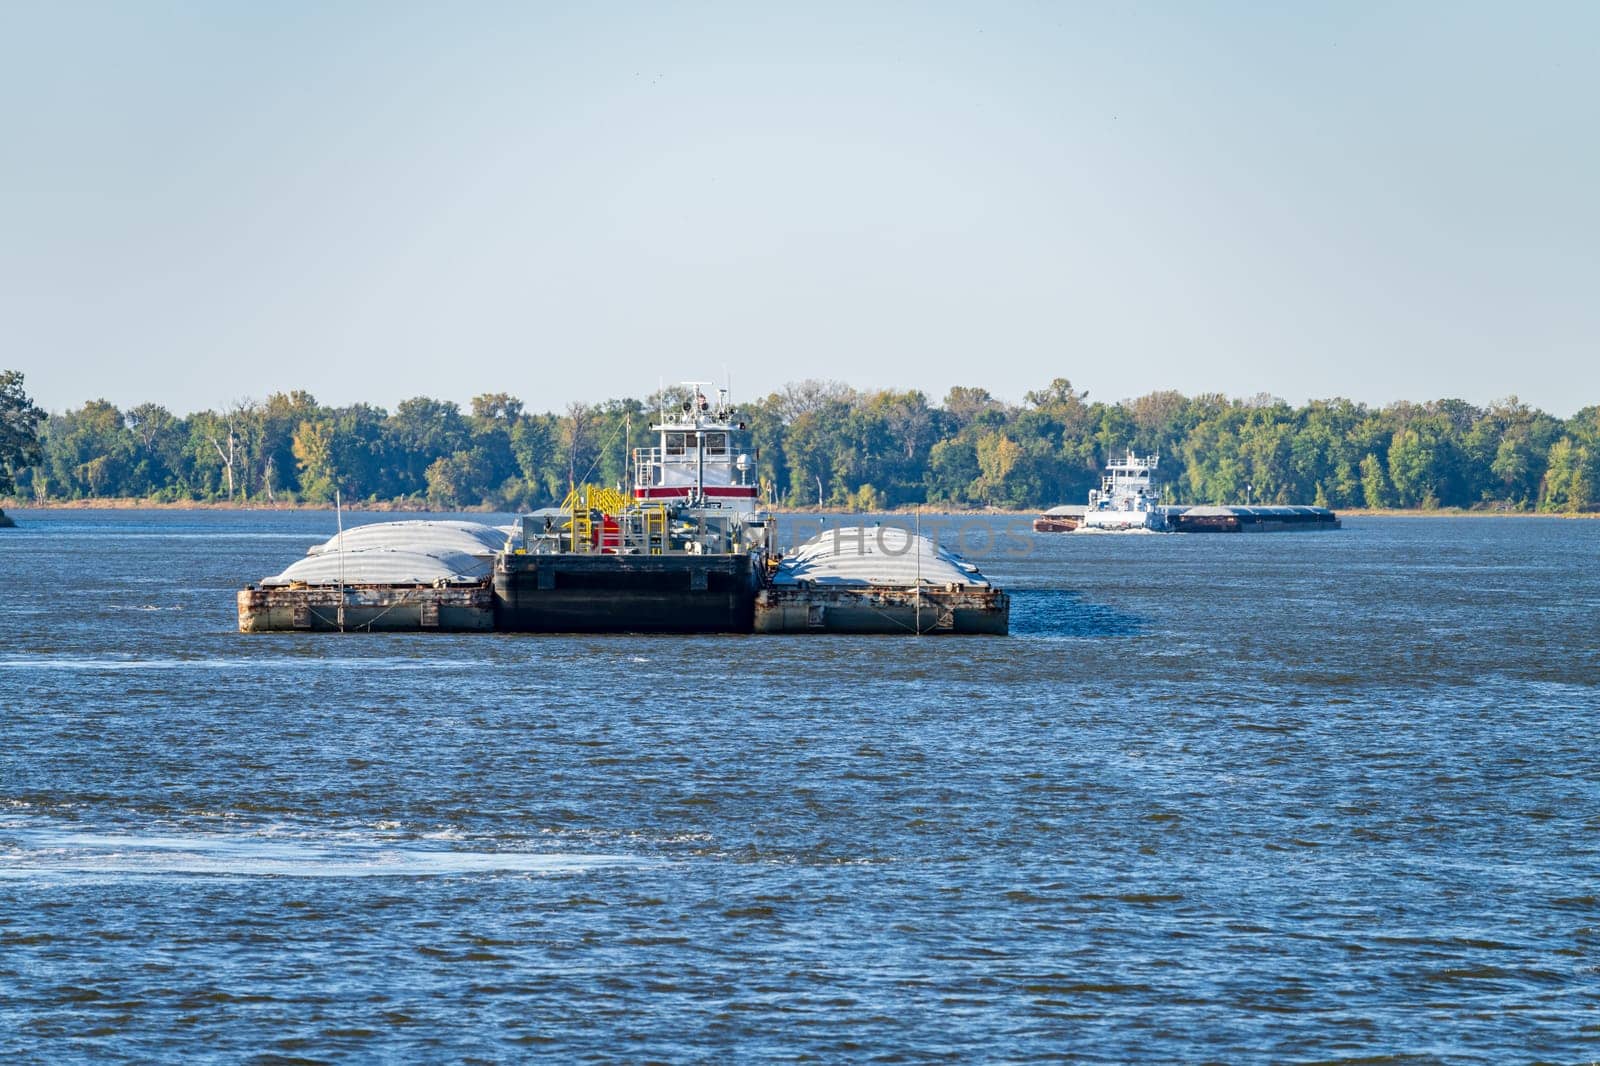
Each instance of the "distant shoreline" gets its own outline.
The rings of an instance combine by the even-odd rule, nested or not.
[[[201,510],[280,511],[285,512],[334,510],[333,504],[290,502],[171,501],[118,497],[74,500],[31,501],[13,500],[0,501],[0,505],[15,510]],[[423,505],[400,502],[360,502],[345,502],[343,509],[350,512],[409,512],[426,513],[434,510]],[[491,508],[479,506],[450,509],[451,513],[474,512],[497,513]]]
[[[332,511],[332,504],[295,502],[162,501],[133,498],[97,498],[65,501],[25,501],[14,499],[0,500],[0,514],[7,508],[15,511],[126,510],[218,510],[274,512]],[[1600,512],[1548,512],[1496,510],[1466,510],[1457,508],[1405,509],[1334,508],[1340,518],[1389,517],[1416,518],[1455,517],[1578,519],[1600,519]],[[1041,509],[959,508],[920,505],[883,511],[859,512],[825,509],[767,506],[766,511],[784,515],[898,514],[944,514],[1036,517]],[[354,501],[344,504],[344,510],[353,513],[412,513],[416,514],[513,513],[482,505],[440,509],[409,501]]]

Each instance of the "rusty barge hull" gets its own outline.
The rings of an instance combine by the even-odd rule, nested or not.
[[[754,627],[756,633],[785,634],[800,633],[958,635],[1006,635],[1009,629],[1009,597],[994,588],[931,589],[881,588],[821,588],[771,587],[760,590],[755,600]]]
[[[484,632],[495,629],[494,593],[488,581],[475,585],[442,587],[381,585],[335,587],[330,586],[247,588],[237,594],[238,619],[240,632]]]

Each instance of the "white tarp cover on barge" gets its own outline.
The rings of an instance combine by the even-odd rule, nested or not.
[[[341,539],[338,535],[309,549],[307,555],[276,576],[264,579],[261,586],[269,588],[301,584],[312,586],[349,585],[385,585],[404,586],[475,583],[492,576],[494,555],[506,544],[509,530],[486,524],[455,520],[407,520],[394,522],[378,522],[346,528]]]
[[[486,524],[459,520],[404,520],[389,522],[381,521],[346,528],[342,536],[342,549],[347,552],[373,548],[410,551],[450,550],[466,554],[491,556],[503,549],[515,527],[497,527]],[[341,537],[336,536],[307,550],[307,555],[320,555],[341,550]]]
[[[840,527],[822,532],[784,557],[771,581],[774,586],[791,586],[806,582],[818,586],[877,587],[882,588],[928,586],[963,586],[983,588],[990,585],[973,564],[929,538],[895,526]]]
[[[492,557],[473,555],[446,550],[426,550],[408,551],[379,548],[323,553],[297,561],[280,574],[263,580],[262,587],[276,587],[299,583],[310,585],[433,585],[439,583],[477,583],[490,576],[493,568]]]

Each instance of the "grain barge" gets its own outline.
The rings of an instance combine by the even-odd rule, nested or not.
[[[1173,531],[1184,533],[1248,533],[1334,530],[1342,527],[1336,512],[1326,508],[1309,506],[1198,506],[1172,509],[1166,521]]]
[[[994,587],[973,564],[931,540],[899,527],[839,527],[819,534],[783,558],[755,599],[754,626],[758,633],[815,633],[1006,634],[1009,620],[1008,594]]]

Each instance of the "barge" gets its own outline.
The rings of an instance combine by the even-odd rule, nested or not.
[[[350,631],[385,632],[433,631],[448,632],[483,632],[495,629],[494,591],[486,581],[471,585],[413,586],[386,583],[377,585],[259,587],[243,590],[237,595],[240,632],[297,631],[345,632]]]
[[[1307,506],[1207,506],[1201,507],[1174,508],[1167,520],[1174,532],[1191,533],[1244,533],[1333,530],[1341,528],[1341,521],[1335,512],[1327,508]]]
[[[1073,532],[1081,525],[1087,508],[1082,505],[1061,505],[1043,512],[1034,519],[1032,526],[1034,532],[1048,533]]]
[[[1009,622],[1009,597],[986,580],[975,565],[924,537],[898,527],[838,527],[813,538],[781,560],[755,600],[754,627],[758,633],[815,633],[1006,634]]]
[[[486,631],[495,628],[495,607],[490,580],[495,554],[503,549],[510,531],[478,523],[409,520],[377,523],[343,530],[326,542],[310,547],[304,557],[279,574],[241,590],[236,598],[240,631]]]
[[[656,446],[632,452],[632,494],[593,485],[573,489],[560,507],[533,512],[507,528],[464,522],[384,522],[344,531],[283,572],[238,592],[239,629],[244,632],[296,630],[434,630],[521,632],[793,633],[1006,633],[1010,601],[970,564],[923,537],[901,530],[842,526],[786,555],[777,547],[774,520],[759,504],[752,452],[743,446],[746,427],[728,403],[726,388],[708,400],[705,383],[689,382],[685,399],[651,426]]]

